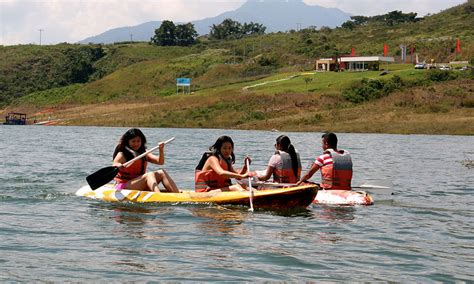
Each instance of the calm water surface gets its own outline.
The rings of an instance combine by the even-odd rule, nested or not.
[[[393,181],[395,193],[392,200],[375,200],[375,206],[357,207],[312,206],[305,211],[289,213],[261,211],[250,213],[244,208],[229,208],[206,205],[152,205],[118,204],[91,200],[74,196],[75,191],[85,183],[85,176],[110,163],[112,150],[126,128],[14,126],[0,126],[0,281],[141,281],[327,281],[472,282],[474,278],[474,171],[461,162],[474,159],[474,137],[454,136],[339,134],[340,146],[352,152],[356,170],[353,184],[383,179]],[[166,168],[182,189],[193,189],[193,170],[201,155],[221,134],[231,135],[236,145],[237,167],[241,166],[244,155],[253,156],[252,169],[264,169],[272,153],[275,139],[281,132],[143,128],[150,145],[175,135],[176,140],[166,146]],[[320,150],[320,133],[284,133],[289,135],[302,157],[304,169],[308,167]]]

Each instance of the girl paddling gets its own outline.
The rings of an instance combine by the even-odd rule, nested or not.
[[[246,160],[250,160],[247,156],[244,161],[244,167],[239,171],[235,170],[232,165],[235,163],[234,146],[232,139],[228,136],[220,136],[217,140],[209,149],[212,152],[206,152],[196,168],[195,177],[195,188],[196,192],[205,192],[217,190],[222,191],[243,191],[247,189],[238,184],[232,185],[230,178],[242,179],[249,176],[246,165]]]
[[[126,189],[146,190],[160,192],[158,185],[161,182],[167,192],[179,192],[178,188],[166,171],[162,169],[154,172],[146,172],[147,164],[148,162],[160,165],[164,165],[164,144],[159,144],[159,156],[149,153],[143,158],[134,162],[127,167],[123,167],[123,164],[146,151],[146,139],[142,131],[136,128],[131,128],[121,138],[119,144],[117,145],[113,155],[113,166],[118,167],[119,171],[117,175],[114,179],[116,183],[116,189]]]

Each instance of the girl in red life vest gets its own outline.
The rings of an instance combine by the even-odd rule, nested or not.
[[[298,184],[300,184],[311,178],[314,173],[320,169],[321,171],[321,176],[322,180],[320,185],[323,189],[332,190],[351,190],[351,183],[353,172],[353,166],[350,153],[344,150],[337,150],[337,144],[338,140],[336,134],[332,133],[326,133],[322,135],[322,146],[324,153],[316,158],[310,170],[303,176]]]
[[[258,179],[261,181],[267,181],[273,174],[273,182],[282,183],[294,183],[298,182],[301,174],[301,163],[299,155],[296,151],[289,138],[284,135],[280,135],[276,140],[275,146],[276,150],[275,154],[271,157],[268,163],[267,169],[263,175],[258,175]]]
[[[161,144],[159,148],[159,156],[150,153],[143,158],[134,162],[127,167],[123,167],[123,164],[146,151],[146,139],[143,133],[139,129],[133,128],[127,131],[121,138],[119,143],[116,148],[113,155],[113,166],[120,167],[119,172],[114,179],[116,183],[116,189],[125,189],[146,190],[160,192],[158,185],[160,182],[164,185],[166,192],[179,192],[178,188],[166,171],[162,169],[154,172],[146,172],[147,164],[148,162],[160,165],[164,165],[164,144]]]
[[[223,191],[243,191],[247,189],[238,184],[232,185],[230,179],[231,178],[243,179],[249,176],[246,165],[246,160],[250,160],[247,156],[244,161],[244,167],[239,171],[233,168],[232,164],[235,162],[235,156],[233,152],[234,146],[232,139],[228,136],[220,136],[217,140],[209,149],[211,151],[204,154],[199,164],[196,168],[195,177],[195,188],[196,192]]]

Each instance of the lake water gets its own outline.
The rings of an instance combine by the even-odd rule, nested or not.
[[[327,281],[470,282],[474,280],[474,170],[462,162],[474,159],[474,137],[451,136],[355,134],[339,134],[339,146],[352,152],[355,166],[354,185],[381,179],[393,181],[395,194],[392,200],[375,201],[375,205],[364,207],[310,206],[307,210],[290,214],[262,211],[251,213],[244,208],[229,208],[206,205],[143,205],[110,203],[77,197],[74,192],[86,183],[84,177],[100,168],[110,165],[112,150],[126,128],[15,126],[0,126],[0,281],[140,281]],[[252,169],[263,169],[273,152],[275,139],[281,133],[253,131],[142,128],[151,146],[174,135],[177,139],[165,147],[166,161],[164,167],[182,189],[193,189],[193,170],[201,155],[220,135],[227,134],[234,139],[238,168],[245,154],[253,158]],[[290,137],[301,155],[303,166],[306,170],[316,155],[320,153],[320,133],[284,133]]]

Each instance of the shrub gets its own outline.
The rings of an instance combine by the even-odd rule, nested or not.
[[[343,97],[347,100],[353,103],[360,103],[377,99],[386,96],[392,92],[403,87],[403,83],[402,79],[398,76],[394,76],[389,80],[372,80],[365,78],[358,82],[352,84],[350,88],[343,90]]]
[[[248,111],[243,118],[244,121],[260,120],[264,120],[266,118],[265,113],[264,113],[260,111]]]
[[[271,55],[270,56],[266,55],[264,55],[260,57],[257,62],[260,66],[272,66],[277,67],[278,65],[278,61],[276,57]]]
[[[454,73],[449,71],[441,70],[430,70],[427,73],[428,80],[435,82],[438,82],[451,80],[456,79],[457,75]]]
[[[466,99],[461,102],[461,106],[467,108],[474,108],[474,99]]]

